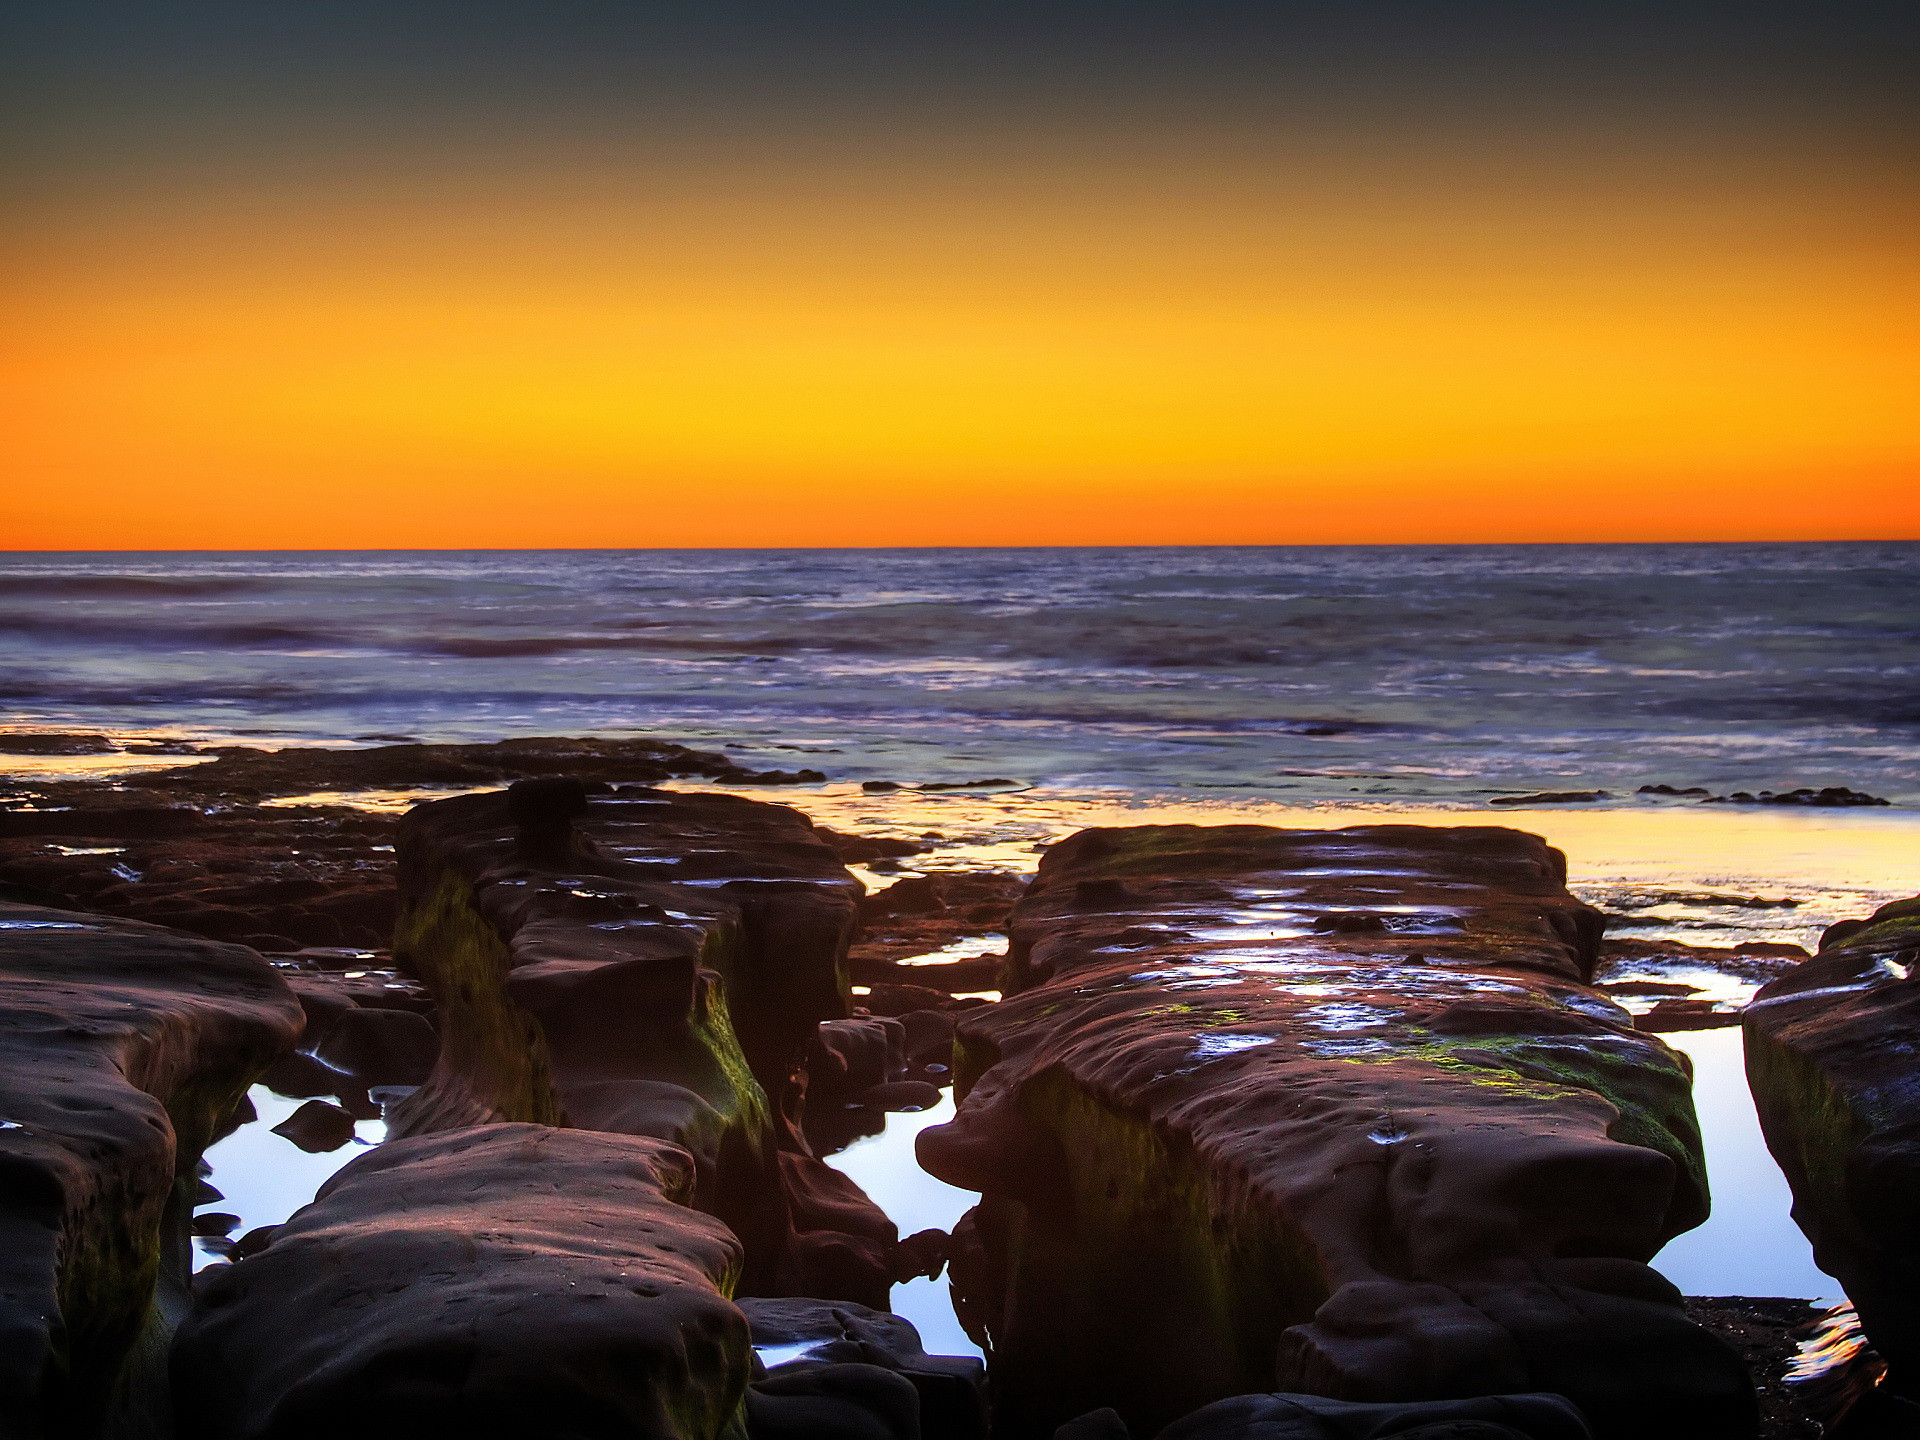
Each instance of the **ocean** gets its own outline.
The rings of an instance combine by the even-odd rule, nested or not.
[[[0,557],[0,703],[9,729],[58,728],[274,744],[347,742],[369,735],[452,741],[530,734],[645,733],[742,748],[768,763],[817,768],[838,781],[1008,779],[1076,792],[1478,805],[1503,792],[1707,787],[1713,794],[1845,785],[1909,805],[1920,798],[1920,543],[779,551],[20,553]]]

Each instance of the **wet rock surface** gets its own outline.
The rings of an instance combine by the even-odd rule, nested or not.
[[[1704,1175],[1685,1064],[1588,984],[1598,959],[1600,916],[1565,893],[1562,859],[1535,837],[1487,827],[1370,826],[1332,832],[1176,826],[1086,831],[1054,847],[1013,918],[1004,1003],[958,1017],[959,1117],[920,1136],[923,1165],[984,1198],[955,1234],[951,1265],[964,1320],[992,1357],[998,1433],[1031,1436],[1106,1404],[1144,1434],[1216,1398],[1284,1389],[1373,1402],[1552,1390],[1578,1402],[1599,1435],[1748,1436],[1756,1425],[1751,1385],[1735,1352],[1687,1320],[1678,1294],[1644,1262],[1707,1214]]]
[[[1819,1440],[1823,1418],[1786,1380],[1820,1311],[1806,1300],[1783,1297],[1688,1297],[1686,1306],[1689,1316],[1738,1350],[1754,1380],[1760,1408],[1762,1440]]]
[[[0,1418],[7,1434],[89,1435],[100,1421],[144,1326],[166,1327],[154,1308],[158,1284],[183,1285],[199,1153],[225,1129],[253,1079],[295,1042],[302,1014],[282,979],[254,952],[138,923],[0,903]],[[119,1401],[137,1410],[151,1395]]]
[[[877,1012],[900,1013],[917,1008],[965,1009],[977,1001],[954,1002],[953,996],[997,990],[1008,914],[1027,887],[1027,878],[997,871],[943,872],[901,880],[863,901],[861,933],[850,951],[850,975],[881,999],[856,1001]],[[897,1007],[892,998],[903,987],[933,992],[932,999],[901,995]]]
[[[1737,791],[1724,795],[1716,795],[1704,787],[1694,786],[1681,788],[1661,783],[1639,786],[1636,794],[1695,800],[1704,803],[1760,804],[1825,807],[1883,807],[1891,805],[1890,801],[1844,785],[1821,787],[1804,787],[1778,792],[1764,790],[1757,792]]]
[[[752,1341],[766,1374],[754,1390],[764,1397],[802,1394],[805,1378],[843,1366],[874,1366],[905,1378],[914,1391],[915,1431],[926,1440],[985,1440],[988,1430],[984,1364],[973,1357],[927,1356],[914,1326],[897,1316],[857,1305],[800,1299],[745,1299],[739,1303],[751,1326]],[[784,1404],[758,1405],[750,1398],[750,1413],[759,1409],[749,1433],[819,1434],[796,1424],[805,1409]],[[877,1392],[886,1398],[873,1422],[885,1426],[900,1409],[891,1386]]]
[[[713,1440],[736,1429],[751,1362],[747,1322],[725,1297],[740,1271],[741,1247],[720,1223],[685,1206],[695,1183],[689,1156],[655,1139],[507,1123],[389,1142],[342,1169],[257,1255],[206,1276],[172,1352],[179,1435],[215,1440],[277,1440],[337,1434],[383,1440],[550,1435],[656,1440]]]
[[[1920,1157],[1920,898],[1885,905],[1868,919],[1830,926],[1817,955],[1761,989],[1744,1021],[1748,1073],[1767,1144],[1794,1190],[1794,1218],[1808,1235],[1821,1268],[1837,1277],[1856,1306],[1868,1337],[1889,1365],[1887,1384],[1894,1393],[1920,1398]]]
[[[399,830],[403,907],[395,955],[439,1000],[441,1051],[424,1084],[386,1111],[398,1135],[511,1119],[657,1137],[685,1146],[696,1158],[695,1203],[726,1220],[746,1246],[745,1289],[751,1293],[815,1294],[885,1304],[895,1229],[852,1183],[814,1158],[798,1126],[805,1088],[799,1066],[822,1021],[847,1016],[846,950],[860,887],[797,812],[731,796],[628,789],[591,799],[576,783],[542,781],[417,806]]]
[[[146,921],[279,954],[313,947],[384,949],[395,912],[391,853],[392,818],[337,806],[267,807],[247,803],[219,809],[103,792],[97,786],[67,798],[96,802],[112,797],[129,803],[83,803],[60,809],[0,810],[0,883],[30,887],[49,903]]]
[[[354,793],[498,786],[521,779],[563,775],[596,784],[652,784],[664,779],[695,777],[734,783],[798,783],[798,774],[746,772],[722,755],[654,740],[534,738],[486,744],[401,744],[359,749],[212,747],[198,752],[215,758],[104,783],[94,780],[16,782],[0,789],[0,883],[31,888],[35,900],[142,919],[271,952],[342,946],[385,949],[397,913],[391,852],[396,819],[342,803]],[[25,742],[88,742],[99,737],[27,737]]]
[[[236,937],[269,953],[272,965],[291,983],[304,1015],[298,1050],[276,1060],[263,1078],[278,1093],[314,1102],[298,1128],[318,1154],[340,1153],[355,1122],[381,1118],[421,1128],[405,1145],[485,1132],[429,1128],[458,1119],[449,1113],[421,1115],[437,1102],[415,1089],[438,1065],[445,1024],[432,992],[389,956],[401,896],[394,885],[398,818],[368,811],[368,802],[391,809],[434,790],[536,780],[515,799],[494,838],[508,838],[528,872],[551,891],[535,906],[481,905],[492,939],[531,972],[497,987],[506,1002],[454,1046],[519,1048],[526,1073],[544,1069],[555,1115],[574,1134],[645,1132],[640,1144],[664,1137],[691,1147],[681,1199],[723,1214],[741,1229],[741,1281],[746,1289],[786,1296],[811,1291],[843,1298],[742,1302],[747,1309],[795,1306],[821,1333],[805,1358],[768,1356],[772,1371],[748,1389],[731,1422],[759,1438],[978,1433],[978,1364],[952,1361],[972,1370],[957,1421],[930,1403],[927,1376],[902,1346],[884,1338],[911,1326],[852,1301],[886,1304],[886,1281],[939,1274],[951,1254],[975,1333],[995,1341],[1008,1327],[993,1326],[1020,1282],[1051,1283],[1064,1295],[1089,1281],[1088,1267],[1035,1266],[1035,1257],[1060,1238],[1049,1230],[1052,1213],[1029,1196],[991,1193],[955,1238],[936,1230],[894,1241],[894,1229],[853,1182],[816,1160],[859,1136],[878,1133],[889,1110],[924,1110],[953,1068],[956,1020],[976,1034],[961,1045],[969,1084],[992,1070],[990,1047],[981,1042],[991,1011],[984,1000],[964,997],[1063,984],[1015,937],[1015,966],[1002,964],[1010,909],[1027,887],[1022,875],[925,867],[915,859],[941,838],[847,835],[792,818],[768,831],[736,817],[665,823],[654,809],[643,824],[635,815],[664,801],[669,807],[694,798],[637,788],[666,777],[699,776],[734,784],[779,784],[815,777],[813,772],[746,772],[723,757],[655,742],[512,741],[501,747],[393,744],[378,751],[263,751],[232,747],[210,762],[112,780],[0,782],[0,895],[100,913],[164,918],[209,937]],[[1172,1337],[1172,1364],[1204,1376],[1221,1348],[1205,1335],[1262,1336],[1228,1361],[1255,1377],[1236,1388],[1254,1392],[1296,1388],[1299,1369],[1281,1372],[1271,1315],[1255,1314],[1231,1282],[1235,1268],[1275,1272],[1275,1254],[1284,1284],[1327,1290],[1302,1261],[1328,1233],[1311,1225],[1247,1244],[1248,1214],[1257,1232],[1277,1211],[1253,1131],[1264,1124],[1256,1084],[1183,1091],[1163,1113],[1149,1100],[1125,1111],[1122,1119],[1143,1121],[1150,1144],[1123,1126],[1115,1152],[1147,1173],[1172,1177],[1148,1205],[1121,1206],[1127,1223],[1145,1218],[1119,1270],[1136,1288],[1117,1282],[1098,1292],[1107,1307],[1086,1331],[1064,1331],[1047,1339],[1069,1371],[1114,1330]],[[1670,1293],[1657,1294],[1631,1277],[1631,1262],[1592,1252],[1591,1235],[1561,1241],[1542,1269],[1530,1250],[1519,1269],[1460,1281],[1461,1267],[1434,1267],[1423,1248],[1462,1248],[1458,1240],[1410,1241],[1411,1228],[1431,1216],[1450,1224],[1450,1196],[1402,1162],[1369,1187],[1366,1163],[1324,1143],[1324,1208],[1357,1194],[1390,1219],[1383,1254],[1335,1255],[1334,1262],[1382,1281],[1358,1311],[1330,1303],[1357,1294],[1350,1283],[1299,1320],[1348,1351],[1480,1343],[1470,1311],[1491,1293],[1493,1325],[1523,1336],[1558,1327],[1553,1343],[1595,1351],[1589,1371],[1634,1374],[1681,1361],[1668,1353],[1671,1331],[1641,1334],[1642,1354],[1596,1346],[1595,1335],[1618,1337],[1621,1311],[1610,1300],[1635,1301],[1633,1325],[1645,1319],[1644,1303],[1672,1312]],[[1094,867],[1076,878],[1069,909],[1112,919],[1119,927],[1085,949],[1116,949],[1148,966],[1227,963],[1220,958],[1245,941],[1337,951],[1337,963],[1467,973],[1427,922],[1447,902],[1429,887],[1418,915],[1394,908],[1438,878],[1443,889],[1463,878],[1394,874],[1382,857],[1361,857],[1342,874],[1305,876],[1318,888],[1305,897],[1298,934],[1254,935],[1270,900],[1301,897],[1200,896],[1199,907],[1235,926],[1234,939],[1198,934],[1195,917],[1164,915],[1127,867]],[[1667,923],[1634,907],[1681,905],[1792,907],[1790,899],[1633,891],[1593,896],[1629,928],[1598,950],[1595,989],[1632,1012],[1640,1029],[1690,1028],[1735,1023],[1745,992],[1807,958],[1797,947],[1744,945],[1734,950],[1633,939],[1633,927]],[[1408,1007],[1424,1045],[1450,1047],[1448,1059],[1433,1058],[1448,1080],[1473,1070],[1524,1091],[1541,1085],[1580,1089],[1555,1047],[1588,1043],[1577,1023],[1533,1015],[1524,1035],[1488,1032],[1489,1016],[1468,1004],[1429,1024]],[[760,977],[762,995],[782,964],[739,965],[740,957],[804,956],[796,971],[818,978],[813,940],[792,949],[794,936],[819,936],[818,913],[805,914],[777,893],[804,893],[793,881],[860,895],[836,861],[882,879],[914,869],[908,880],[858,901],[858,928],[826,1008],[805,999],[783,1011],[775,1004],[743,1005],[743,976]],[[1808,1440],[1816,1421],[1777,1383],[1777,1355],[1792,1352],[1794,1326],[1762,1310],[1799,1301],[1688,1301],[1688,1313],[1751,1361],[1765,1420],[1763,1435]],[[1163,980],[1168,1004],[1205,1013],[1190,1029],[1193,1053],[1148,1087],[1188,1084],[1182,1064],[1216,1067],[1294,1042],[1266,1013],[1237,1028],[1228,1012],[1237,1007],[1224,977],[1196,973]],[[1064,1159],[1044,1131],[1060,1115],[1059,1096],[1041,1083],[1024,1088],[1041,1136],[1032,1181],[1124,1175],[1124,1166],[1100,1167],[1098,1151],[1115,1139],[1102,1099],[1073,1121],[1086,1121],[1080,1146]],[[1354,995],[1309,996],[1335,1011],[1317,1024],[1289,1021],[1296,1039],[1363,1044],[1379,1037],[1402,1038],[1407,1016],[1342,1028],[1372,1018],[1339,1006],[1398,1008],[1406,999],[1395,981],[1366,977]],[[284,1209],[264,1214],[232,1201],[194,1221],[205,1232],[197,1243],[207,1253],[243,1259],[270,1252]],[[1315,1147],[1302,1144],[1300,1129],[1352,1123],[1369,1100],[1318,1081],[1303,1087],[1313,1114],[1287,1115],[1268,1146],[1286,1161]],[[1540,1174],[1586,1173],[1579,1164],[1530,1172],[1469,1156],[1485,1173],[1475,1182],[1506,1207],[1496,1227],[1532,1223]],[[1543,969],[1537,955],[1492,967],[1492,977],[1516,984],[1534,999],[1496,994],[1499,1004],[1535,1002],[1543,979],[1549,992],[1543,1010],[1578,1009],[1558,988],[1566,973],[1550,956]],[[528,1018],[514,987],[539,977],[557,994],[576,986],[581,995],[554,1000],[531,1027],[489,1033],[500,1014]],[[419,1362],[429,1386],[448,1381],[433,1359],[397,1343],[400,1332],[428,1313],[405,1298],[414,1319],[396,1312],[390,1354],[402,1370]],[[1592,921],[1574,912],[1545,917],[1556,938],[1574,955],[1578,983]],[[1381,1107],[1395,1123],[1370,1131],[1367,1148],[1419,1147],[1395,1100]],[[1485,1394],[1496,1384],[1533,1384],[1538,1343],[1521,1344],[1522,1362],[1512,1376],[1487,1378],[1477,1371],[1467,1388]],[[634,949],[609,948],[605,936],[662,928],[695,938],[678,952],[658,934]],[[628,907],[632,867],[675,894]],[[1577,1141],[1593,1138],[1590,1114],[1544,1123]],[[1126,1423],[1111,1411],[1077,1440],[1118,1439]],[[575,1384],[581,1377],[523,1372],[503,1387]],[[169,1253],[184,1261],[185,1206],[168,1218]],[[443,1417],[451,1434],[488,1434],[491,1418]],[[598,967],[638,965],[618,979],[605,1015]],[[1630,1127],[1657,1108],[1644,1093],[1617,1107]],[[1140,1083],[1117,1052],[1102,1068],[1102,1080]],[[1205,868],[1201,878],[1236,892],[1245,876]],[[1020,1357],[1002,1346],[999,1372],[1023,1384]],[[516,959],[521,928],[532,927],[532,967]],[[217,1265],[202,1277],[215,1290],[239,1273]],[[1301,985],[1342,984],[1352,977],[1292,974]],[[669,985],[659,960],[692,953]],[[1724,1352],[1705,1361],[1706,1389],[1717,1385]],[[616,1018],[645,1015],[645,1044]],[[1457,1102],[1431,1104],[1425,1121],[1443,1121]],[[409,1435],[438,1434],[432,1421],[407,1420]],[[1022,1429],[1003,1414],[1003,1433],[1047,1433],[1043,1424]],[[1267,1044],[1241,1048],[1236,1038],[1273,1032]],[[1613,1104],[1621,1099],[1604,1074],[1596,1091]],[[1028,1296],[1028,1315],[1063,1319]],[[1501,924],[1478,927],[1480,940],[1500,940]],[[1669,1207],[1677,1215],[1688,1180],[1682,1176]],[[201,1204],[221,1204],[213,1187],[199,1185]],[[101,754],[114,748],[47,750],[47,754]],[[504,1433],[527,1433],[518,1420],[500,1420]],[[634,1434],[625,1416],[606,1433]],[[1071,1090],[1085,1068],[1063,1068]],[[1597,1274],[1594,1261],[1630,1266]],[[1266,1436],[1274,1415],[1251,1421]],[[1488,1128],[1512,1130],[1511,1112]],[[656,1035],[663,1013],[680,1017]],[[335,1434],[341,1423],[330,1417],[321,1428]],[[1086,1030],[1090,1051],[1098,1045],[1095,1027]],[[1344,1068],[1371,1063],[1348,1054]],[[1615,1014],[1601,1029],[1629,1023]]]
[[[1729,948],[1610,937],[1602,940],[1594,987],[1633,1013],[1635,1027],[1655,1034],[1738,1027],[1753,992],[1809,956],[1799,945],[1753,941]]]

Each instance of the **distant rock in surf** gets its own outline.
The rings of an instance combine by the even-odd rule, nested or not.
[[[106,736],[95,734],[61,733],[21,733],[0,734],[0,754],[58,757],[113,753],[117,748]]]
[[[1492,798],[1488,803],[1495,806],[1522,806],[1590,803],[1611,798],[1610,792],[1602,790],[1588,791],[1544,792],[1515,796],[1501,796]]]

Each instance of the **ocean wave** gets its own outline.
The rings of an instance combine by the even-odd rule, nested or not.
[[[37,639],[92,645],[124,645],[179,648],[270,648],[309,647],[344,643],[338,632],[291,624],[266,622],[196,624],[143,621],[124,616],[92,618],[22,613],[0,616],[0,631]]]
[[[284,586],[285,578],[274,576],[246,577],[165,577],[118,575],[0,575],[0,595],[34,597],[134,597],[202,598],[240,594]]]
[[[472,737],[632,728],[710,736],[802,738],[886,753],[947,751],[994,774],[1092,774],[1191,786],[1255,784],[1291,769],[1495,776],[1539,790],[1612,789],[1645,781],[1710,781],[1719,790],[1781,788],[1784,777],[1820,775],[1880,794],[1920,793],[1920,635],[1909,598],[1920,573],[1920,544],[1790,546],[1329,547],[1161,550],[399,553],[86,557],[0,556],[0,703],[81,728],[147,718],[220,733],[275,720],[315,739],[382,731]]]

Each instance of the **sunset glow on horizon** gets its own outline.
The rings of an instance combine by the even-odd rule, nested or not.
[[[1076,107],[1005,81],[1013,98],[993,112],[932,100],[766,96],[749,107],[697,95],[665,119],[595,96],[566,113],[364,101],[228,98],[158,139],[138,133],[167,96],[137,98],[81,136],[60,127],[85,86],[47,87],[37,157],[17,162],[13,187],[31,198],[10,226],[0,395],[10,438],[4,545],[19,549],[1105,544],[1888,538],[1920,537],[1920,299],[1913,284],[1914,204],[1903,154],[1837,129],[1712,120],[1675,131],[1652,112],[1595,124],[1589,109],[1531,124],[1510,111],[1287,116],[1182,90],[1141,100],[1116,81]]]

